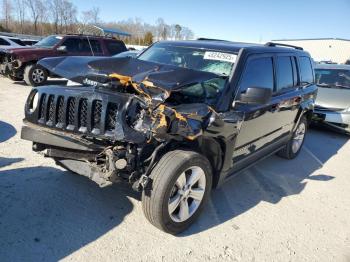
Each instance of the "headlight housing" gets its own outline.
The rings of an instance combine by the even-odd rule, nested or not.
[[[28,102],[27,105],[27,109],[29,113],[33,113],[37,109],[39,102],[39,95],[37,91],[38,90],[34,90],[34,92],[33,90],[29,96]]]

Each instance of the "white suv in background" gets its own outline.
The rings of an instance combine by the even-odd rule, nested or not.
[[[16,48],[26,46],[19,38],[3,36],[0,36],[0,48],[3,49]]]

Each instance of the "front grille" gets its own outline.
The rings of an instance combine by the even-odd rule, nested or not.
[[[68,121],[68,125],[74,126],[75,114],[75,98],[69,98],[68,101],[67,108],[68,106],[67,115]]]
[[[79,113],[79,127],[82,128],[87,127],[88,113],[88,103],[87,99],[82,99],[80,100]]]
[[[51,125],[53,124],[55,115],[55,111],[54,96],[52,95],[50,95],[48,100],[48,104],[47,106],[48,110],[47,114],[48,124]]]
[[[36,121],[43,125],[54,126],[57,128],[82,133],[86,133],[90,132],[95,135],[99,135],[105,133],[109,136],[113,134],[116,126],[119,106],[118,103],[111,103],[113,102],[106,103],[106,110],[101,99],[90,100],[89,98],[82,98],[69,96],[65,96],[42,93],[39,100],[38,117]]]
[[[44,121],[45,117],[45,109],[46,105],[45,107],[46,99],[46,94],[44,94],[41,96],[40,103],[39,112],[39,116],[40,120]]]
[[[113,131],[115,127],[116,123],[116,119],[118,107],[117,104],[111,103],[108,105],[107,112],[106,129],[108,131]]]
[[[99,129],[101,124],[101,120],[102,106],[102,101],[98,100],[95,100],[93,103],[93,113],[92,125],[93,129]]]
[[[58,107],[57,110],[57,124],[61,124],[60,125],[64,124],[64,99],[61,95],[58,99],[57,106]]]

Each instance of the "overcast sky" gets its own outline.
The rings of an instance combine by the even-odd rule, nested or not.
[[[158,17],[162,17],[169,24],[178,23],[192,29],[197,37],[204,37],[217,38],[238,41],[247,41],[258,42],[274,39],[334,37],[350,39],[350,0],[243,0],[174,0],[170,1],[162,0],[72,0],[81,12],[95,6],[99,7],[101,11],[101,18],[105,21],[117,21],[130,18],[137,17],[148,23],[154,23]]]

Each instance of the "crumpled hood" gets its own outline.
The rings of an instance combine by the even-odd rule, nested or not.
[[[145,61],[129,57],[123,58],[78,57],[59,57],[55,58],[48,58],[40,60],[39,64],[55,74],[81,84],[102,85],[107,83],[112,80],[118,80],[122,86],[131,86],[140,94],[151,100],[162,102],[169,96],[171,91],[175,91],[194,84],[199,83],[218,77],[218,75],[209,72],[205,72],[168,65]]]

